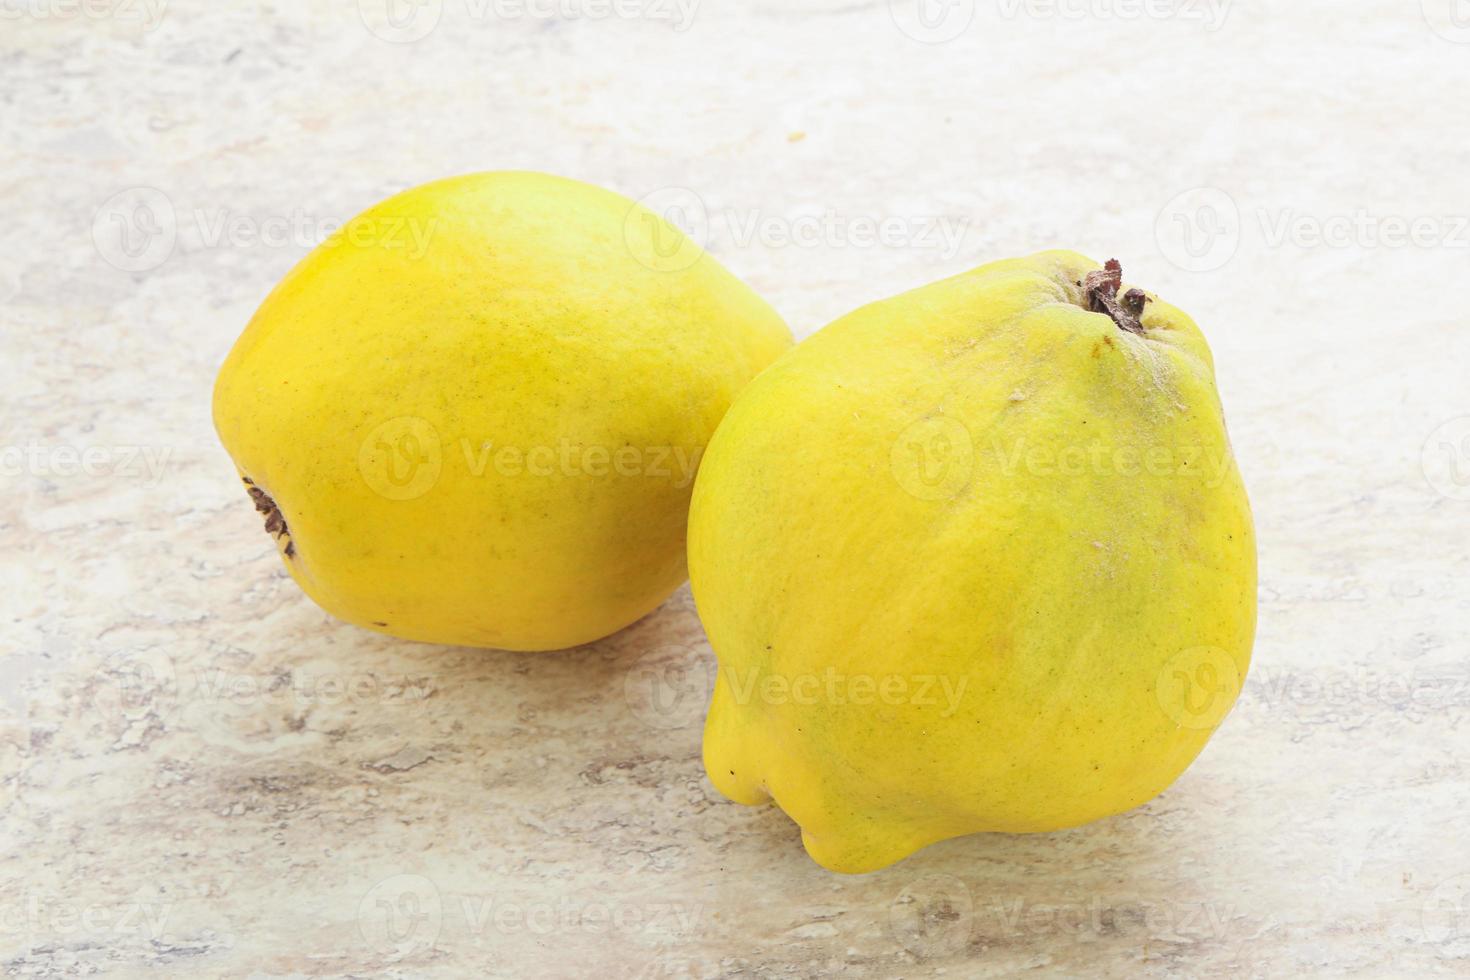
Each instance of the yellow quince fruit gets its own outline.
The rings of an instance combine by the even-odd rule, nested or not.
[[[741,804],[773,800],[800,825],[806,849],[822,866],[845,873],[879,869],[937,841],[976,832],[1037,832],[1068,828],[1136,807],[1163,791],[1191,764],[1235,700],[1248,669],[1255,625],[1256,557],[1249,505],[1229,446],[1207,343],[1188,315],[1151,295],[1121,286],[1121,267],[1058,251],[993,264],[845,315],[782,357],[741,394],[708,448],[692,502],[688,557],[695,601],[720,664],[703,748],[707,772],[718,790]]]
[[[357,625],[413,640],[523,650],[562,648],[599,639],[651,612],[684,581],[687,507],[699,458],[737,391],[791,344],[789,330],[769,305],[663,219],[617,194],[571,180],[533,173],[501,172],[458,177],[411,189],[359,215],[302,261],[266,299],[226,359],[214,390],[214,422],[291,575],[320,607]]]

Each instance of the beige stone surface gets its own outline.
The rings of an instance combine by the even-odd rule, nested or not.
[[[1466,308],[1469,39],[1450,0],[1358,0],[938,2],[922,20],[909,0],[555,0],[442,0],[389,23],[383,1],[0,0],[0,589],[0,970],[8,976],[268,977],[1465,975],[1470,972],[1470,775],[1470,323]],[[803,337],[853,306],[1000,257],[1054,244],[1122,258],[1129,276],[1193,312],[1213,340],[1234,443],[1257,510],[1262,573],[1257,661],[1238,707],[1195,766],[1164,796],[1133,813],[1062,834],[953,840],[868,877],[836,877],[810,863],[784,815],[721,800],[702,774],[699,730],[712,658],[686,590],[633,629],[583,649],[539,656],[413,646],[332,622],[288,580],[210,429],[209,387],[225,351],[268,288],[332,226],[394,190],[456,172],[504,167],[559,171],[679,210],[714,253],[772,300]]]

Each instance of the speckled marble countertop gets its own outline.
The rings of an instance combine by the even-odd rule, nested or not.
[[[1413,975],[1470,973],[1470,775],[1470,341],[1465,114],[1470,42],[1450,0],[1325,0],[1143,3],[812,0],[435,1],[389,13],[383,1],[0,0],[0,389],[0,612],[0,968],[14,976],[562,976]],[[333,623],[289,582],[210,429],[207,394],[223,355],[263,294],[327,229],[392,191],[450,173],[503,167],[559,171],[681,209],[710,249],[772,301],[803,336],[859,303],[1051,243],[1123,257],[1130,276],[1194,313],[1212,338],[1235,444],[1257,511],[1263,576],[1257,661],[1237,710],[1186,777],[1140,811],[1064,834],[951,840],[882,873],[840,878],[811,864],[784,815],[724,802],[705,781],[698,750],[710,654],[686,590],[638,625],[591,647],[541,657],[412,645]]]

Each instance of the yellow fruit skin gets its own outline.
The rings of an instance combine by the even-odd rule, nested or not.
[[[1255,625],[1255,547],[1249,507],[1228,443],[1206,342],[1186,314],[1151,297],[1139,336],[1084,308],[1083,279],[1101,265],[1074,253],[1052,252],[998,263],[853,312],[788,352],[741,394],[709,448],[696,484],[689,537],[692,591],[720,666],[705,735],[705,766],[716,788],[742,804],[774,800],[800,825],[807,850],[823,867],[853,874],[881,868],[939,840],[976,832],[1036,832],[1071,827],[1138,806],[1164,790],[1195,758],[1233,702],[1248,669]]]
[[[521,650],[559,649],[607,636],[653,610],[686,579],[685,538],[693,473],[707,442],[738,390],[791,344],[788,328],[765,302],[665,221],[617,194],[575,181],[533,173],[501,172],[457,177],[409,190],[366,211],[302,261],[266,299],[227,358],[213,393],[215,428],[240,472],[277,504],[288,531],[278,542],[286,566],[305,592],[330,613],[357,625],[413,640]]]

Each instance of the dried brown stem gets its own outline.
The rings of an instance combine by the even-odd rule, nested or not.
[[[1115,259],[1109,259],[1103,269],[1088,273],[1081,284],[1087,306],[1090,311],[1107,314],[1120,329],[1139,335],[1145,334],[1141,319],[1148,297],[1141,289],[1130,289],[1119,298],[1118,292],[1122,284],[1122,274],[1121,263]]]

